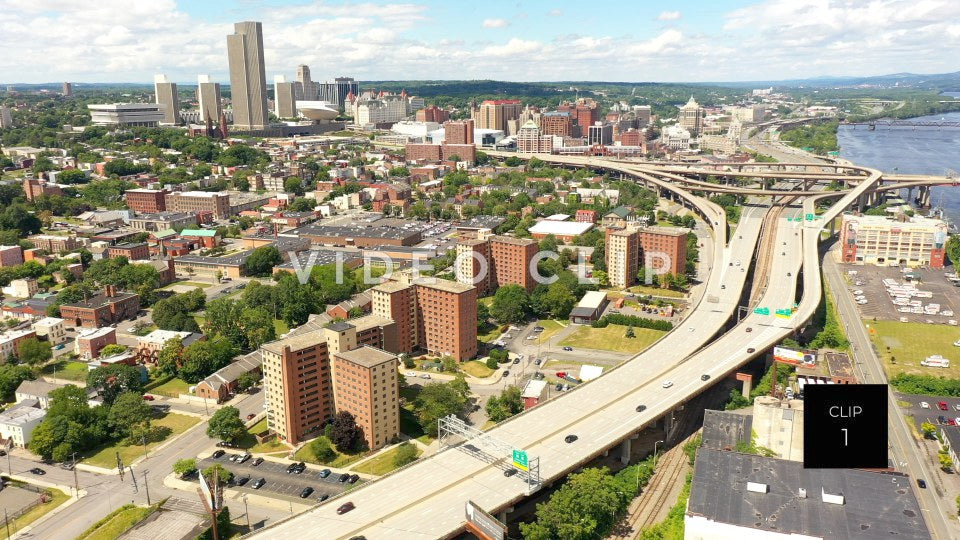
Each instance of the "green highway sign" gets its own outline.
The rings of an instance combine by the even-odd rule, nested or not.
[[[512,453],[513,464],[515,467],[524,471],[528,471],[528,457],[526,451],[514,449]]]
[[[771,313],[770,312],[769,308],[765,307],[756,307],[758,308],[754,308],[753,313],[756,314],[764,315],[768,315]]]
[[[806,220],[808,221],[812,221],[814,218],[814,214],[809,213],[807,214],[806,215]]]

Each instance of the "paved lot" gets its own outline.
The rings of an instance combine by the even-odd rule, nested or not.
[[[904,412],[913,416],[918,432],[922,422],[930,422],[936,425],[939,424],[938,417],[942,415],[947,419],[955,419],[960,418],[960,398],[925,395],[898,394],[897,395],[898,400],[911,403],[909,408],[905,406],[901,407]],[[948,411],[943,411],[938,408],[938,403],[942,401],[947,403]],[[926,402],[930,408],[922,408],[920,402]]]
[[[118,538],[125,540],[176,540],[196,536],[205,528],[206,520],[204,516],[179,510],[169,510],[163,509],[153,515],[146,521]]]
[[[13,513],[21,509],[34,502],[40,496],[37,492],[31,489],[26,489],[12,485],[8,485],[0,491],[0,506],[6,509],[9,513]]]
[[[326,478],[320,478],[319,473],[323,468],[309,466],[302,474],[287,474],[285,464],[265,461],[256,467],[252,466],[254,457],[242,464],[229,461],[231,453],[229,452],[218,459],[209,458],[201,460],[199,467],[204,468],[217,464],[234,473],[235,479],[245,476],[249,476],[250,480],[245,486],[233,486],[233,489],[286,499],[302,501],[299,496],[304,488],[311,487],[315,490],[309,499],[313,501],[324,494],[332,496],[343,492],[349,484],[338,482],[339,474],[333,472]],[[252,489],[252,483],[262,477],[267,481],[259,490]],[[355,485],[359,485],[363,480],[359,480]]]
[[[882,280],[888,278],[903,282],[902,274],[899,267],[888,267],[840,265],[844,273],[855,269],[856,275],[847,275],[850,280],[847,287],[848,291],[862,290],[869,303],[857,306],[863,318],[876,318],[886,320],[898,320],[904,316],[911,322],[925,322],[929,319],[935,323],[946,324],[949,319],[960,319],[960,290],[945,278],[944,272],[952,269],[917,269],[922,279],[917,285],[918,290],[934,293],[932,298],[920,299],[924,305],[931,303],[940,303],[941,311],[952,310],[955,314],[951,316],[904,313],[899,312],[887,293]],[[856,281],[860,281],[863,285],[855,285]]]

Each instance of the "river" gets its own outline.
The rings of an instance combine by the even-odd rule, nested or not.
[[[960,128],[915,128],[911,127],[893,128],[878,127],[872,132],[865,126],[853,126],[841,125],[838,129],[838,143],[840,147],[840,156],[856,164],[875,168],[885,172],[925,174],[944,175],[948,169],[960,172]],[[960,225],[960,187],[934,187],[931,200],[933,205],[942,205],[949,222]],[[940,120],[960,122],[960,111],[910,119],[917,121],[936,121]]]

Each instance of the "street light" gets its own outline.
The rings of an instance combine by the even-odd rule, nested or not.
[[[659,441],[655,442],[654,451],[653,458],[654,456],[653,466],[656,467],[657,457],[657,445],[661,443],[664,443],[664,439]]]

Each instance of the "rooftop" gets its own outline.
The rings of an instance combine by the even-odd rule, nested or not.
[[[40,380],[25,380],[16,389],[15,393],[30,396],[47,397],[51,391],[61,387],[60,386]]]
[[[930,539],[908,477],[899,473],[882,473],[853,469],[804,469],[801,462],[778,459],[702,447],[697,454],[687,512],[687,516],[700,516],[713,521],[782,534],[800,534],[822,538],[871,538]],[[766,492],[754,492],[747,489],[748,482],[766,485]],[[839,504],[825,500],[832,495],[842,497]]]
[[[310,224],[285,232],[290,235],[348,238],[357,237],[367,238],[404,239],[421,234],[419,229],[409,229],[375,226],[366,227],[358,226],[337,226]]]
[[[174,331],[159,329],[157,329],[144,336],[138,338],[138,342],[142,342],[158,344],[163,344],[170,339],[179,338],[182,340],[193,334],[187,331]]]
[[[51,327],[65,322],[65,319],[54,317],[46,317],[33,323],[34,327],[38,326],[45,327]]]
[[[251,254],[254,250],[249,250],[230,255],[215,257],[189,254],[174,258],[175,263],[185,263],[212,266],[241,266]]]
[[[183,229],[180,234],[182,236],[211,237],[216,237],[216,230],[210,229]]]
[[[546,235],[550,234],[564,236],[574,236],[582,234],[593,228],[593,224],[588,222],[564,221],[541,220],[528,230],[532,234],[542,234]]]
[[[261,348],[267,351],[278,355],[282,354],[284,348],[289,347],[292,351],[304,349],[325,342],[319,333],[305,333],[303,334],[291,335],[281,339],[263,344]]]
[[[415,281],[415,285],[423,286],[456,294],[461,294],[476,288],[474,286],[448,280],[436,278],[420,278]]]
[[[373,287],[372,289],[377,291],[389,293],[396,292],[407,288],[410,286],[396,281],[386,281]]]
[[[458,229],[494,229],[505,222],[505,218],[498,216],[476,216],[468,220],[462,222],[455,227]]]
[[[397,359],[397,355],[369,346],[365,346],[348,351],[337,353],[336,356],[352,363],[360,365],[368,368],[388,362],[395,362]]]
[[[0,413],[0,424],[7,425],[22,425],[26,423],[44,418],[46,414],[46,410],[34,407],[25,403],[20,403]]]
[[[77,339],[93,339],[104,336],[108,335],[111,333],[115,333],[115,328],[109,327],[81,330],[78,332]]]
[[[703,433],[702,437],[703,447],[720,450],[725,449],[734,449],[739,442],[750,442],[752,425],[752,415],[726,411],[712,410],[704,410]]]
[[[116,292],[115,296],[109,297],[104,294],[99,294],[83,301],[63,305],[67,307],[71,307],[93,309],[116,303],[135,297],[139,298],[137,294],[126,292]]]
[[[547,383],[545,380],[530,379],[524,388],[521,397],[526,398],[540,398]]]
[[[587,291],[577,304],[577,307],[586,308],[593,310],[597,309],[607,300],[606,293],[602,291]]]

